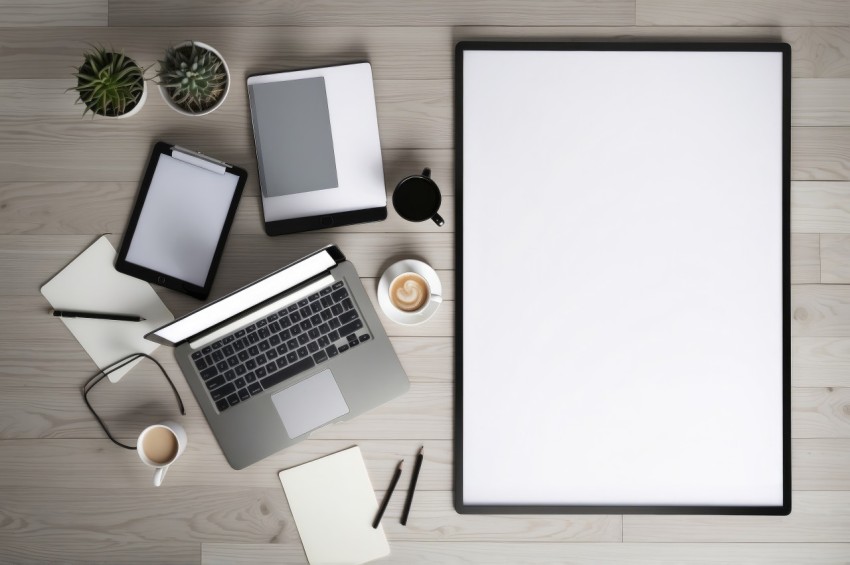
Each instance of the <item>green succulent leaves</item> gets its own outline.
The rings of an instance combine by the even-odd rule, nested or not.
[[[128,58],[122,53],[107,51],[101,46],[84,53],[84,61],[74,74],[77,79],[77,85],[74,89],[79,95],[78,101],[84,105],[83,116],[89,111],[104,116],[120,116],[131,110],[140,100],[144,87],[143,71],[133,60]]]
[[[227,77],[222,60],[214,53],[191,42],[192,44],[166,50],[165,59],[159,62],[158,83],[166,89],[175,103],[189,112],[197,113],[205,111],[217,103],[227,86]]]

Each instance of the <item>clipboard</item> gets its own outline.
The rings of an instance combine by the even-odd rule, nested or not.
[[[245,170],[175,145],[159,141],[153,148],[115,265],[118,271],[161,286],[204,300],[209,294],[247,177]]]
[[[265,230],[268,235],[279,235],[360,223],[386,220],[387,202],[371,67],[368,61],[334,66],[248,76],[247,83],[254,139],[258,162]]]

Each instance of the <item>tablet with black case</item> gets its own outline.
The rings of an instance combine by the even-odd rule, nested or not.
[[[265,232],[271,236],[387,219],[387,203],[371,66],[366,62],[319,68],[257,75],[247,78],[247,84],[260,182]]]
[[[208,296],[247,177],[245,170],[165,142],[158,142],[154,147],[119,252],[115,267],[119,271],[202,300]]]

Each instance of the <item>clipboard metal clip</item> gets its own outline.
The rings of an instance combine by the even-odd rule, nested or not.
[[[182,147],[175,145],[171,147],[172,157],[182,161],[205,169],[220,174],[224,174],[231,165],[219,160],[214,159],[199,152],[192,151]]]

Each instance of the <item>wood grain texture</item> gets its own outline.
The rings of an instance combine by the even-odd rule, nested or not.
[[[821,280],[823,283],[846,284],[850,281],[850,266],[848,266],[850,255],[850,234],[832,234],[822,234],[820,241],[821,265]]]
[[[791,195],[792,231],[806,233],[850,233],[850,182],[822,182],[794,181],[792,185]]]
[[[638,25],[653,25],[657,26],[690,24],[695,25],[734,26],[746,25],[785,26],[821,26],[850,25],[850,13],[844,0],[715,0],[708,2],[697,0],[636,0],[636,16]]]
[[[820,337],[797,337],[792,340],[792,386],[833,387],[850,387],[850,343],[850,339],[846,338]]]
[[[813,387],[811,388],[792,388],[792,438],[850,438],[850,388],[844,387]]]
[[[850,336],[850,287],[841,285],[797,285],[792,288],[792,310],[791,331],[793,336],[845,337]]]
[[[792,153],[791,172],[792,180],[850,180],[850,128],[846,127],[802,127],[792,129]]]
[[[609,565],[632,564],[661,565],[700,565],[716,563],[745,563],[755,565],[845,565],[850,554],[850,544],[844,543],[793,544],[769,543],[682,543],[672,544],[650,543],[552,543],[540,544],[507,542],[498,544],[470,543],[433,544],[425,542],[397,542],[392,544],[392,554],[380,562],[398,564],[440,563],[510,565],[521,563],[529,565],[548,565],[554,563],[569,565]],[[230,565],[236,562],[249,562],[255,565],[273,565],[302,562],[305,558],[301,547],[268,544],[262,545],[204,543],[202,547],[202,565]]]
[[[820,235],[816,233],[814,234],[793,234],[791,238],[791,284],[820,283]]]
[[[792,80],[792,126],[850,126],[850,79],[807,79],[799,78]]]
[[[453,46],[459,40],[546,40],[559,41],[608,40],[612,41],[679,40],[788,42],[792,48],[792,76],[796,78],[850,78],[850,27],[697,27],[691,26],[655,28],[651,27],[511,26],[406,27],[392,26],[371,27],[364,35],[362,28],[349,26],[322,27],[320,34],[315,28],[292,26],[239,28],[226,26],[220,27],[99,27],[79,29],[42,28],[37,35],[26,29],[5,29],[0,36],[0,76],[6,79],[68,79],[70,68],[79,66],[86,41],[115,46],[147,66],[160,59],[166,47],[191,38],[214,45],[225,57],[234,72],[250,74],[312,67],[369,59],[375,79],[453,79]]]
[[[0,5],[0,26],[5,28],[24,27],[28,28],[37,27],[61,26],[65,27],[96,26],[107,26],[108,0],[4,0]]]
[[[291,25],[313,26],[340,25],[376,26],[399,25],[407,26],[480,24],[485,25],[535,25],[541,22],[564,25],[634,25],[634,0],[609,0],[603,3],[587,2],[579,0],[529,0],[519,4],[506,0],[489,0],[483,3],[442,0],[426,0],[412,4],[383,0],[360,2],[353,0],[328,0],[318,3],[301,0],[252,0],[236,4],[222,0],[211,2],[193,0],[177,3],[160,0],[140,4],[131,0],[110,0],[109,26],[161,26],[188,25],[214,26]]]

